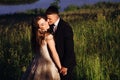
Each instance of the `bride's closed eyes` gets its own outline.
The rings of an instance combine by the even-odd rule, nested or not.
[[[47,31],[47,30],[49,27],[48,22],[43,19],[40,19],[38,22],[38,26],[39,24],[38,29],[44,30],[42,31]]]

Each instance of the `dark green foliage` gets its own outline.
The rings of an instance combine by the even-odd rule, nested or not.
[[[84,5],[79,8],[86,9],[100,9],[103,8],[101,9],[107,8],[111,9],[109,8],[114,9],[119,9],[120,5],[120,3],[107,2],[99,2],[92,5],[88,4],[86,4]]]
[[[38,0],[0,0],[0,4],[5,4],[9,5],[18,4],[25,4],[32,3]]]
[[[94,5],[95,7],[93,8],[111,8],[118,9],[120,5],[120,3],[116,3],[108,2],[99,2]]]
[[[54,2],[49,5],[51,5],[55,6],[59,9],[60,9],[59,2],[60,4],[60,0],[54,0]]]
[[[111,13],[111,14],[110,18],[113,19],[117,19],[115,18],[120,17],[120,10],[116,10],[112,12]]]
[[[74,11],[79,10],[79,6],[73,5],[69,5],[68,7],[63,10],[66,11]]]
[[[15,15],[11,15],[1,16],[0,23],[0,80],[20,80],[21,74],[25,71],[25,67],[27,67],[32,58],[31,46],[31,42],[30,38],[31,34],[30,35],[31,31],[31,21],[33,16],[32,15],[20,14],[13,14]]]

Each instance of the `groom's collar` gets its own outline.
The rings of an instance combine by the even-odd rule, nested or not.
[[[55,27],[56,25],[57,27],[60,20],[60,18],[58,18],[56,22],[54,23]]]

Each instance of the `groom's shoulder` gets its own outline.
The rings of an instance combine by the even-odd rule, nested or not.
[[[66,26],[70,24],[66,21],[60,18],[60,24],[61,24]]]

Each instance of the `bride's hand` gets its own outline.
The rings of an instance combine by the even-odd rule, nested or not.
[[[68,68],[64,67],[62,67],[60,71],[61,74],[63,74],[63,76],[67,75]]]

